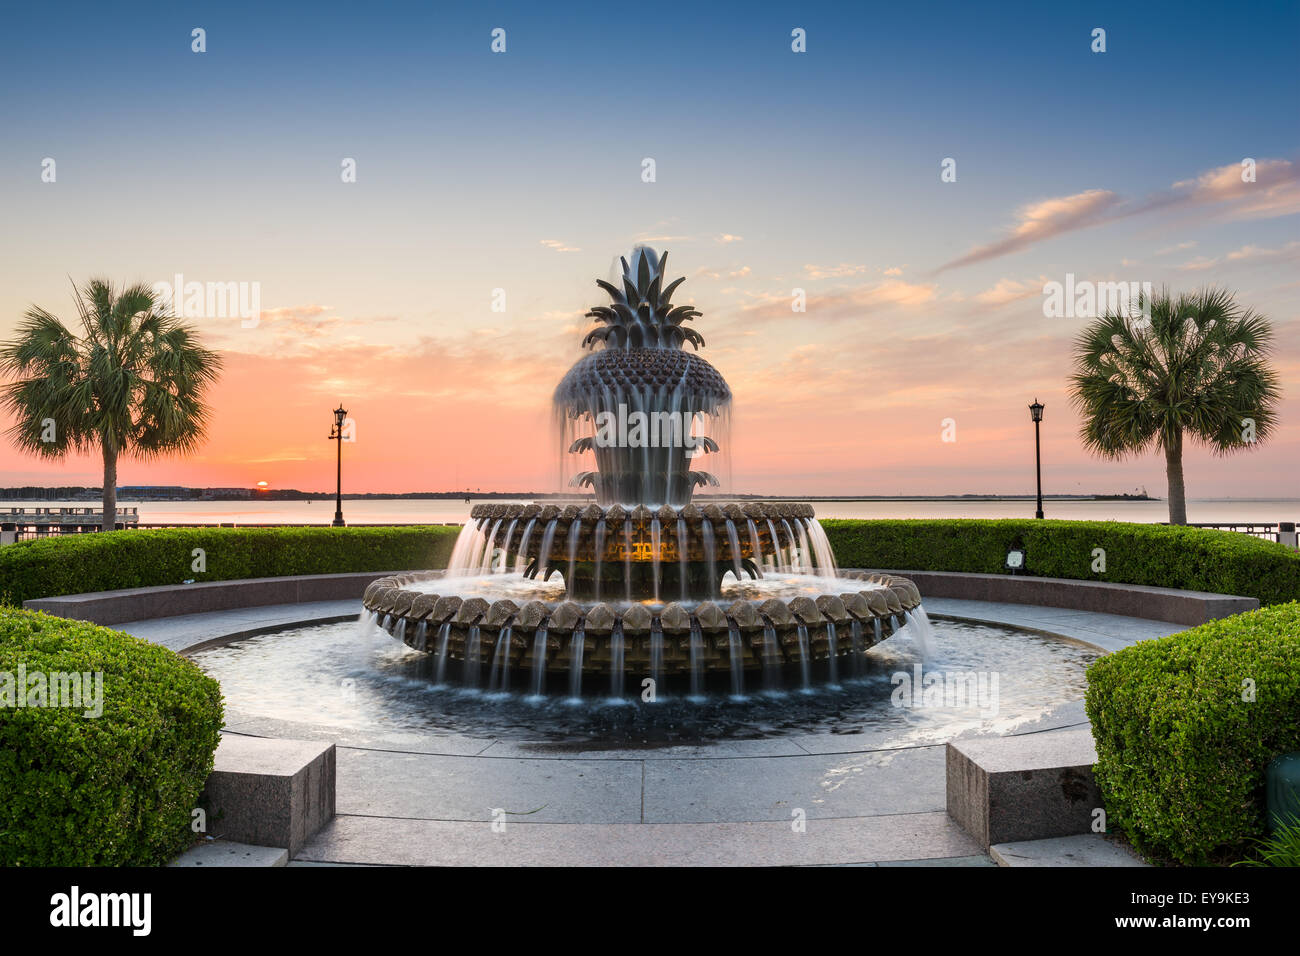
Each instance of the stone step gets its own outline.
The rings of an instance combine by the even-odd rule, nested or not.
[[[334,817],[336,804],[336,746],[316,741],[274,739],[223,733],[214,759],[214,770],[206,782],[200,805],[206,809],[209,833],[222,840],[286,849],[292,858],[311,836]]]
[[[995,844],[990,847],[990,855],[999,866],[1008,867],[1145,867],[1149,865],[1134,854],[1126,845],[1100,834],[1090,833],[1078,835],[1046,839]]]
[[[508,817],[504,829],[493,829],[491,820],[464,822],[386,817],[340,815],[305,847],[296,862],[335,862],[368,865],[467,866],[779,866],[876,863],[977,857],[981,851],[942,811],[806,821],[803,829],[786,822],[651,824],[522,823]]]
[[[290,857],[286,848],[258,846],[223,840],[207,840],[191,848],[167,865],[174,867],[284,867]]]
[[[1091,833],[1095,811],[1103,805],[1091,770],[1097,758],[1090,727],[1011,736],[960,740],[946,744],[946,783],[948,812],[986,851],[990,845]]]

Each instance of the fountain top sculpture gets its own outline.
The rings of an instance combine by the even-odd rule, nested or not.
[[[671,306],[672,293],[686,279],[682,276],[664,286],[667,252],[656,258],[655,251],[648,246],[637,246],[631,254],[631,264],[626,256],[619,258],[623,268],[621,289],[603,280],[596,281],[611,297],[612,305],[593,307],[586,315],[600,320],[604,325],[589,332],[583,340],[584,347],[593,347],[599,341],[608,347],[639,348],[683,348],[688,341],[697,349],[704,345],[703,337],[693,329],[681,324],[702,315],[692,305]]]

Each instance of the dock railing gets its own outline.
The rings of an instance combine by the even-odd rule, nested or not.
[[[1233,531],[1246,534],[1266,540],[1274,541],[1285,544],[1292,548],[1297,548],[1300,544],[1297,540],[1296,522],[1279,521],[1275,522],[1198,523],[1189,523],[1189,527]]]

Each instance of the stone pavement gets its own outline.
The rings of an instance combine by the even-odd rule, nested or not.
[[[904,746],[874,733],[810,735],[657,749],[584,751],[518,741],[413,734],[361,737],[332,729],[229,714],[228,733],[330,740],[338,744],[337,817],[305,845],[291,864],[448,865],[994,865],[945,812],[944,740]],[[924,602],[930,615],[1004,624],[1045,632],[1110,650],[1184,629],[1180,625],[1081,611],[937,598]],[[356,618],[359,605],[349,600],[222,611],[125,624],[119,628],[182,652],[233,634],[244,636],[309,623]],[[1014,732],[1041,733],[1086,725],[1081,702],[1073,702]]]

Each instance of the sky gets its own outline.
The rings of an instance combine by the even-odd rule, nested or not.
[[[119,464],[119,483],[332,489],[331,410],[342,401],[356,425],[343,462],[346,491],[549,490],[558,483],[549,396],[574,361],[612,262],[640,242],[668,252],[669,273],[687,277],[674,301],[696,305],[707,357],[734,390],[730,490],[774,494],[1031,493],[1034,479],[1029,401],[1042,400],[1045,492],[1165,492],[1161,457],[1101,462],[1081,449],[1067,388],[1072,341],[1087,319],[1044,315],[1044,283],[1133,281],[1187,292],[1214,283],[1272,320],[1283,399],[1276,436],[1248,454],[1219,459],[1196,447],[1187,452],[1188,496],[1293,497],[1300,453],[1300,79],[1300,2],[783,4],[266,4],[229,3],[8,6],[0,14],[0,340],[7,340],[33,303],[73,321],[72,280],[236,282],[259,291],[259,320],[205,314],[191,322],[224,360],[207,441],[188,457]],[[0,444],[0,486],[101,483],[99,458],[38,461]],[[1255,182],[1242,182],[1242,160],[1254,159]],[[806,295],[806,312],[791,311],[794,289]],[[1093,52],[1095,28],[1105,30],[1105,52]]]

